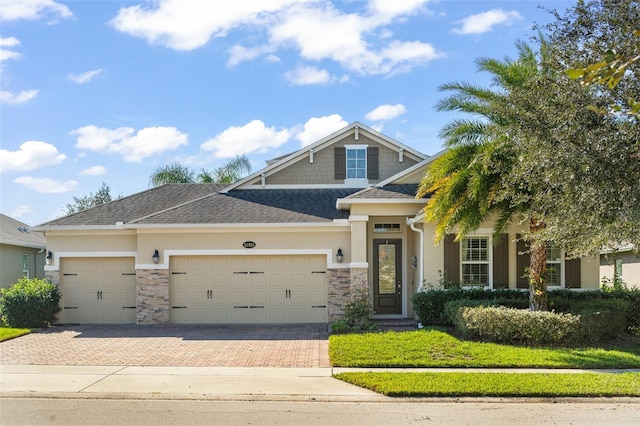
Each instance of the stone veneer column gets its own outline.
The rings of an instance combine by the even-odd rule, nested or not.
[[[328,316],[328,321],[332,322],[342,318],[344,314],[344,308],[345,304],[353,293],[357,288],[368,288],[368,268],[341,268],[339,269],[327,269],[328,298],[327,302]]]
[[[55,285],[55,286],[59,288],[60,286],[60,274],[59,270],[52,270],[50,271],[45,271],[45,279]]]
[[[169,322],[170,303],[169,302],[169,269],[137,269],[136,274],[137,306],[137,324],[164,324]]]

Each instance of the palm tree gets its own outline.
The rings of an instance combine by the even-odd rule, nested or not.
[[[242,178],[245,173],[247,174],[251,173],[251,165],[246,155],[237,156],[223,165],[211,171],[203,169],[197,176],[197,181],[193,170],[176,162],[166,165],[157,167],[152,174],[150,178],[150,186],[154,187],[170,183],[232,183]]]
[[[446,84],[440,87],[441,91],[454,92],[449,96],[439,101],[436,106],[437,111],[458,111],[473,115],[478,118],[454,120],[442,129],[441,134],[449,150],[430,165],[418,188],[417,197],[431,196],[424,209],[425,221],[436,224],[436,239],[439,243],[450,229],[457,227],[456,239],[461,239],[491,217],[497,216],[493,232],[498,236],[507,229],[514,219],[523,217],[529,220],[530,266],[529,270],[530,304],[532,310],[547,310],[546,279],[546,241],[536,239],[536,232],[544,228],[544,223],[540,222],[525,188],[517,197],[503,189],[513,183],[505,181],[513,167],[517,167],[517,151],[518,141],[510,136],[509,127],[517,124],[514,117],[510,117],[510,91],[526,85],[540,72],[536,54],[530,47],[523,43],[518,43],[519,57],[515,60],[506,59],[502,60],[482,58],[477,61],[479,70],[492,73],[494,89],[486,89],[463,82]]]

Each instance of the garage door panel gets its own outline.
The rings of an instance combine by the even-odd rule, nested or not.
[[[58,319],[62,322],[75,323],[136,323],[136,280],[134,258],[62,258],[61,263],[61,278],[60,289],[62,296],[60,305],[62,309]]]
[[[326,256],[257,256],[193,256],[182,259],[178,257],[170,259],[171,269],[176,270],[181,266],[187,273],[183,276],[171,275],[170,296],[172,305],[183,300],[189,308],[172,316],[172,322],[228,322],[232,323],[271,322],[326,322],[326,300],[326,284],[325,280]],[[185,298],[183,294],[194,293],[197,288],[199,296],[195,298]],[[192,308],[197,306],[198,310],[206,311],[206,319]],[[206,297],[200,296],[205,289]],[[316,304],[319,308],[313,308],[311,304]],[[195,269],[189,270],[192,265]]]

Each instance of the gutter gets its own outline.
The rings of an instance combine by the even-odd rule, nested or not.
[[[417,292],[423,291],[424,273],[424,230],[415,227],[415,223],[418,219],[418,217],[411,218],[407,217],[406,222],[414,232],[418,232],[420,237],[420,241],[418,261],[418,268],[419,272],[420,282]]]

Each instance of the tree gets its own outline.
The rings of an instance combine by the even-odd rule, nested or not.
[[[246,155],[237,156],[223,165],[210,171],[204,169],[198,174],[187,166],[184,166],[177,162],[167,165],[157,167],[152,174],[150,178],[150,186],[158,186],[170,183],[232,183],[242,178],[245,173],[251,173],[251,165]]]
[[[69,203],[65,205],[64,210],[65,214],[68,215],[89,209],[102,204],[107,203],[112,201],[112,197],[110,193],[110,188],[107,184],[103,182],[102,185],[95,194],[91,193],[82,197],[73,197],[74,201],[73,203]],[[116,198],[122,198],[119,194]]]
[[[528,220],[529,230],[527,237],[530,244],[530,307],[535,310],[547,310],[547,301],[545,272],[547,241],[538,238],[538,231],[545,226],[528,193],[507,195],[504,189],[512,170],[518,167],[517,148],[521,140],[511,136],[508,129],[517,123],[517,118],[509,113],[511,91],[529,84],[533,76],[540,72],[535,52],[525,43],[518,44],[519,56],[517,60],[498,60],[482,58],[477,61],[479,70],[492,73],[494,89],[484,89],[464,82],[441,85],[440,90],[454,93],[436,104],[437,111],[457,111],[473,115],[477,119],[457,119],[445,126],[440,133],[450,150],[434,161],[427,170],[419,186],[417,197],[432,194],[424,209],[426,222],[436,223],[436,239],[439,243],[448,231],[457,226],[456,239],[460,239],[477,228],[490,217],[497,216],[493,233],[500,235],[512,222],[515,218]]]

